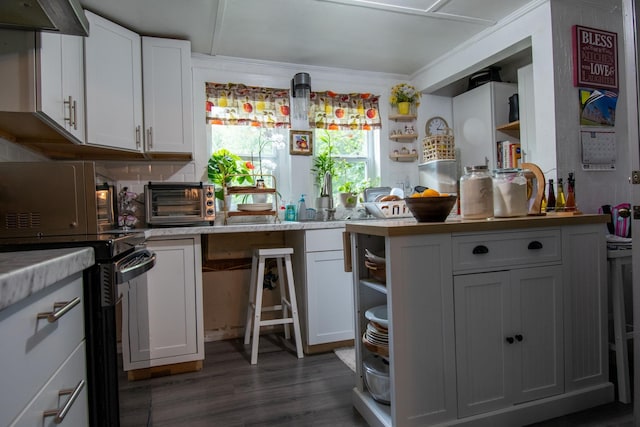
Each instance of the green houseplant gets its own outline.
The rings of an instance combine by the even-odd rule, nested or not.
[[[244,160],[226,149],[219,149],[211,155],[208,161],[208,166],[207,171],[209,180],[216,186],[215,194],[217,199],[224,200],[224,187],[233,184],[253,183],[253,177],[248,175],[254,167],[252,163]]]

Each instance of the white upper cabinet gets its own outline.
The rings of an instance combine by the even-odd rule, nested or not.
[[[39,34],[40,47],[39,64],[40,83],[39,110],[72,135],[79,142],[84,142],[85,136],[84,102],[85,98],[84,87],[83,41],[82,37],[43,32]]]
[[[147,37],[142,37],[143,81],[145,138],[145,152],[150,153],[193,153],[193,134],[191,74],[191,50],[189,41]]]
[[[49,141],[70,141],[78,145],[84,141],[84,87],[82,37],[30,31],[0,30],[0,79],[3,83],[0,99],[0,126],[3,132],[14,137],[17,142]]]
[[[85,12],[90,24],[90,36],[85,39],[85,49],[87,133],[87,144],[134,151],[142,151],[143,133],[141,52],[140,35],[89,12]]]

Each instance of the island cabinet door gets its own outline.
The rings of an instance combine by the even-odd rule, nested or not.
[[[516,404],[562,393],[564,389],[563,355],[561,266],[550,266],[455,276],[454,281],[455,299],[456,349],[457,356],[459,416],[463,417],[487,412]]]
[[[386,239],[385,252],[387,267],[387,306],[389,322],[389,337],[392,387],[391,400],[391,424],[397,426],[420,426],[433,425],[456,418],[455,341],[454,335],[453,288],[451,253],[451,238],[449,234],[400,236]]]
[[[582,225],[563,228],[562,242],[565,288],[565,307],[564,316],[566,343],[566,386],[567,392],[608,383],[609,376],[608,372],[607,301],[606,262],[606,243],[602,225]]]

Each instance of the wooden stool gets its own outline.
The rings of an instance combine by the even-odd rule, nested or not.
[[[303,358],[303,354],[300,329],[291,260],[292,248],[274,248],[270,249],[256,249],[253,254],[250,286],[244,344],[248,345],[253,330],[251,357],[251,363],[256,365],[260,330],[260,326],[276,325],[280,324],[284,325],[285,338],[290,339],[289,323],[293,323],[294,334],[298,358]],[[280,289],[280,304],[266,307],[262,307],[263,288],[265,261],[271,258],[276,259]],[[261,319],[262,312],[282,310],[282,318],[266,320]],[[282,261],[286,268],[286,288],[284,284],[285,277],[282,273]],[[285,297],[287,293],[285,288],[288,292],[289,300]]]

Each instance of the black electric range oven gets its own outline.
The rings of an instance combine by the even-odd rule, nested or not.
[[[7,252],[77,247],[93,247],[95,255],[95,265],[84,271],[83,276],[84,281],[85,325],[88,396],[90,427],[116,427],[120,425],[118,389],[118,364],[116,318],[117,285],[128,281],[143,274],[155,265],[156,256],[144,247],[145,238],[143,233],[129,233],[127,234],[110,234],[9,238],[0,239],[0,252]]]

